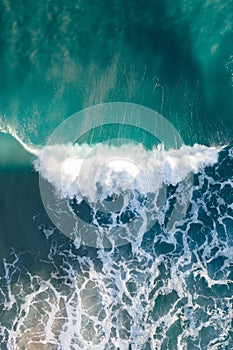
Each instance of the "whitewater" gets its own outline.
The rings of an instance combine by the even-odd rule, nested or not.
[[[50,183],[57,199],[68,201],[70,209],[74,215],[78,215],[70,203],[75,197],[79,205],[84,197],[91,207],[99,201],[113,202],[120,196],[126,197],[120,210],[126,209],[131,199],[130,211],[136,208],[137,214],[147,220],[143,213],[149,193],[156,193],[166,185],[165,201],[160,209],[161,215],[153,222],[153,226],[147,231],[147,225],[140,225],[141,238],[124,244],[101,249],[74,243],[76,239],[64,241],[56,228],[43,226],[42,230],[49,247],[49,254],[41,263],[51,268],[52,273],[46,277],[42,273],[34,274],[21,265],[24,253],[13,252],[10,261],[4,261],[4,272],[1,283],[2,310],[9,320],[0,327],[2,349],[115,349],[164,349],[168,348],[189,349],[215,349],[228,346],[231,342],[230,333],[232,315],[230,269],[232,262],[231,244],[232,198],[226,194],[232,190],[232,180],[228,175],[232,165],[232,147],[183,146],[179,149],[167,150],[161,145],[147,151],[141,144],[128,143],[119,146],[78,144],[65,144],[41,147],[25,146],[26,150],[35,154],[34,168],[46,182]],[[168,230],[166,224],[180,186],[191,173],[191,196],[185,213],[172,229]],[[94,220],[94,224],[101,233],[102,222]],[[117,221],[114,225],[120,227],[128,224]],[[135,197],[139,192],[141,197],[135,201]],[[116,217],[117,211],[110,214]],[[221,296],[220,289],[225,290]]]

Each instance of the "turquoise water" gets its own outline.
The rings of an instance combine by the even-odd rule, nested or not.
[[[233,346],[232,301],[233,285],[232,262],[233,227],[232,157],[233,109],[233,2],[220,0],[206,1],[126,1],[61,1],[57,3],[51,0],[38,2],[3,0],[0,4],[0,61],[0,196],[1,200],[0,213],[0,346],[2,350],[59,349],[106,349],[217,350],[231,350]],[[163,160],[151,172],[164,174],[167,188],[165,204],[150,230],[143,230],[142,240],[115,247],[102,249],[76,244],[60,232],[48,215],[41,198],[39,178],[45,177],[39,150],[43,150],[52,132],[71,115],[87,107],[106,102],[128,102],[146,106],[160,113],[175,127],[186,145],[190,145],[191,163],[193,174],[190,202],[174,230],[168,231],[168,223],[184,180],[173,183],[163,172]],[[110,124],[83,135],[78,143],[100,143],[115,136],[140,142],[150,151],[159,141],[138,127]],[[121,218],[119,227],[139,213],[143,205],[143,195],[139,200],[139,209],[134,211],[129,206]],[[81,208],[71,199],[74,213],[92,220],[93,213],[81,203]],[[96,218],[99,227],[109,225],[111,217]],[[128,158],[140,156],[138,149],[129,147]],[[186,176],[185,159],[179,163],[179,171]],[[151,162],[151,154],[146,152],[144,165]],[[48,183],[57,180],[48,171]],[[32,162],[39,159],[41,163],[36,170]],[[219,159],[210,161],[219,150]],[[196,144],[208,146],[202,151]],[[162,152],[160,158],[166,160],[166,153]],[[198,159],[202,164],[194,171]],[[135,118],[136,125],[140,125],[140,119]],[[173,159],[182,158],[180,152]],[[57,160],[55,151],[51,160]]]
[[[1,110],[2,118],[14,125],[17,130],[24,137],[37,144],[43,142],[63,119],[85,107],[104,102],[115,101],[138,103],[152,108],[166,116],[181,133],[186,143],[211,143],[223,142],[231,137],[232,127],[232,1],[218,1],[177,1],[155,1],[147,4],[143,1],[128,1],[126,5],[117,0],[109,4],[105,1],[75,1],[70,4],[62,0],[56,6],[53,1],[36,3],[21,1],[1,1]]]

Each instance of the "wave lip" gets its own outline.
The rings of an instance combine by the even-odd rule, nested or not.
[[[196,144],[192,147],[183,145],[179,150],[171,150],[167,151],[160,147],[156,147],[150,151],[146,150],[141,144],[134,144],[132,143],[118,147],[99,144],[100,145],[90,146],[86,144],[80,145],[61,145],[47,146],[38,154],[38,158],[34,162],[34,166],[41,176],[49,182],[54,185],[60,196],[64,198],[69,197],[70,199],[74,197],[85,196],[92,202],[97,201],[99,192],[98,189],[100,185],[104,192],[103,196],[107,197],[117,193],[119,189],[126,190],[131,186],[142,194],[149,192],[154,192],[160,188],[163,184],[172,185],[176,185],[184,179],[191,172],[196,173],[205,167],[213,164],[217,162],[219,152],[221,148],[204,146]],[[147,184],[145,184],[145,178],[143,178],[143,171],[147,178]],[[66,157],[63,162],[64,154]]]

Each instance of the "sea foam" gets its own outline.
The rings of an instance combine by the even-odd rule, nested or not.
[[[163,184],[168,185],[175,185],[184,179],[190,173],[196,173],[205,167],[212,165],[217,162],[220,147],[209,147],[201,145],[187,146],[183,145],[180,149],[175,149],[167,150],[162,146],[155,147],[151,150],[147,150],[140,144],[129,143],[118,146],[103,144],[99,144],[92,146],[85,144],[66,144],[46,146],[37,153],[37,158],[34,162],[34,169],[39,172],[42,177],[52,184],[59,192],[62,197],[76,198],[86,197],[91,202],[111,196],[133,188],[145,196],[148,192],[156,192]]]

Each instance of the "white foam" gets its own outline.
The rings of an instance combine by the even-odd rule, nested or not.
[[[151,150],[147,150],[140,144],[132,144],[124,144],[118,147],[105,144],[100,144],[93,146],[85,144],[80,145],[74,144],[46,146],[37,152],[37,158],[34,163],[35,169],[40,172],[41,176],[55,186],[60,193],[62,197],[68,197],[72,198],[76,196],[80,199],[83,195],[92,202],[123,191],[134,189],[143,194],[156,191],[164,184],[170,184],[175,185],[187,177],[190,172],[196,173],[208,165],[212,165],[217,162],[220,147],[208,147],[196,144],[193,146],[183,146],[179,149],[166,150],[162,147],[155,147]]]
[[[4,125],[1,119],[0,120],[0,132],[5,134],[9,134],[10,135],[17,140],[26,151],[36,156],[39,154],[39,149],[41,149],[41,147],[35,147],[31,145],[25,143],[19,136],[15,129],[10,125],[8,124]]]

